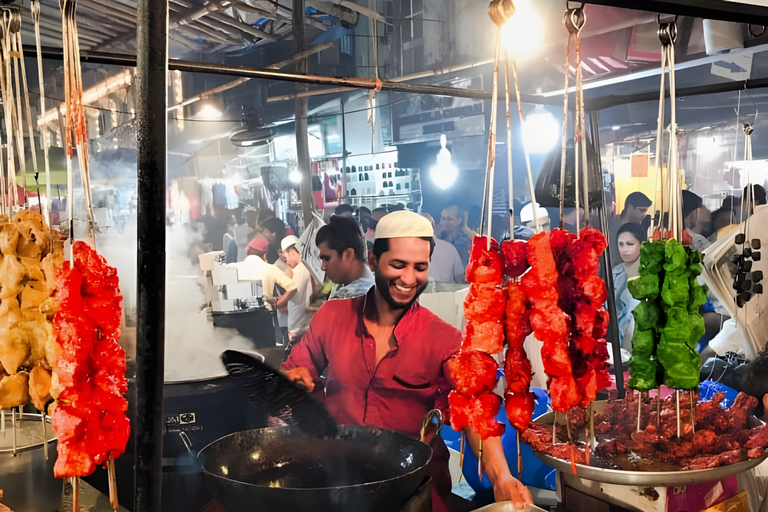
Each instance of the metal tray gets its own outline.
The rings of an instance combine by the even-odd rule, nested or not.
[[[585,479],[606,483],[635,486],[676,487],[696,483],[721,480],[727,477],[740,474],[750,470],[764,461],[768,455],[762,457],[724,466],[709,469],[695,470],[660,471],[656,472],[644,471],[630,471],[614,469],[599,468],[580,464],[576,464],[577,471],[575,476]],[[571,462],[534,451],[533,453],[544,463],[558,470],[568,474],[572,473]],[[554,412],[550,411],[533,420],[539,423],[552,425]],[[594,405],[596,412],[603,412],[605,405],[605,401],[595,401]],[[752,415],[749,424],[751,428],[764,423]]]

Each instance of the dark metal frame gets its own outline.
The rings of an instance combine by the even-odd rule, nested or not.
[[[169,9],[168,0],[137,0],[137,108],[136,112],[138,187],[137,235],[138,239],[137,264],[137,289],[136,384],[137,392],[136,415],[133,425],[135,448],[134,466],[135,476],[134,512],[161,512],[164,359],[165,297],[165,237],[167,149],[167,98]]]
[[[137,57],[115,54],[83,52],[83,60],[87,62],[137,67],[138,102],[137,117],[138,153],[138,298],[137,325],[137,415],[133,426],[136,446],[135,471],[135,512],[161,511],[162,448],[162,415],[164,351],[165,215],[167,76],[168,69],[230,75],[313,84],[319,83],[370,89],[378,87],[367,80],[320,77],[188,61],[168,61],[168,0],[138,0],[137,27]],[[587,3],[768,26],[768,8],[714,0],[588,0]],[[457,89],[448,87],[382,82],[380,88],[389,91],[489,99],[491,92]],[[590,101],[590,124],[593,137],[597,137],[597,115],[595,109],[628,102],[628,98],[616,99],[612,102]],[[618,389],[623,394],[623,375],[617,343],[614,344]],[[44,58],[61,58],[61,51],[47,48],[43,52]],[[539,98],[529,97],[522,100],[528,103],[547,103]],[[753,81],[752,87],[768,85],[765,81]],[[609,263],[606,269],[607,282],[612,282]],[[690,94],[716,91],[709,87]],[[612,294],[609,293],[609,307],[615,314],[615,305],[610,305]],[[600,207],[604,225],[605,204]],[[617,329],[612,327],[611,336],[617,335]],[[633,95],[632,101],[638,101],[638,95]]]
[[[668,14],[742,23],[756,25],[768,25],[768,7],[757,6],[735,1],[713,0],[585,0],[584,3],[601,5]]]

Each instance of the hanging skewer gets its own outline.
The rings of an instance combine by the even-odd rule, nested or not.
[[[43,449],[44,455],[46,462],[48,459],[48,454],[47,435],[46,416],[44,411],[41,415],[42,421],[43,444]]]
[[[637,417],[637,432],[640,432],[641,428],[641,414],[642,396],[640,391],[637,391],[638,404]]]
[[[657,389],[657,427],[660,427],[661,404],[661,393],[660,384]]]
[[[40,112],[46,112],[44,80],[41,45],[40,30],[40,0],[32,0],[31,5],[31,12],[35,28],[35,35],[37,55],[38,75],[40,98]],[[50,172],[49,145],[47,124],[43,123],[40,127],[40,132],[41,142],[43,149],[45,170],[46,188],[46,206],[41,212],[44,216],[47,222],[52,236],[53,228],[51,210],[51,187]],[[51,244],[53,244],[53,235],[51,238]]]
[[[510,59],[508,53],[505,49],[505,66],[506,70],[505,79],[506,110],[507,132],[507,153],[508,175],[509,215],[510,235],[510,239],[514,239],[514,208],[513,197],[514,193],[513,180],[512,153],[511,111],[510,98],[510,84],[509,63]]]
[[[117,490],[117,486],[115,468],[115,463],[113,458],[109,455],[108,462],[108,467],[109,493],[110,505],[113,510],[117,511],[119,507],[118,501]]]
[[[15,457],[17,453],[17,446],[16,415],[15,410],[11,407],[12,423],[12,452]]]
[[[484,473],[482,458],[483,460],[483,441],[481,438],[479,442],[478,465],[478,479],[481,481]]]
[[[681,433],[680,410],[680,392],[681,391],[677,390],[675,391],[676,397],[676,419],[677,433],[677,437],[679,438],[681,437]]]
[[[79,495],[79,477],[73,477],[71,482],[73,495],[72,508],[73,512],[80,512]]]
[[[0,410],[0,432],[5,433],[6,429],[6,423],[5,410]]]
[[[497,118],[497,106],[498,94],[497,89],[501,39],[501,24],[497,29],[497,34],[496,38],[493,75],[492,96],[489,133],[483,199],[481,214],[481,219],[480,232],[482,233],[485,226],[488,239],[488,248],[490,248],[491,228],[491,222],[493,206],[493,180],[495,168],[495,150]],[[484,224],[486,210],[488,214],[488,223]]]
[[[520,432],[516,430],[517,455],[518,460],[517,462],[518,478],[521,478],[523,469],[523,462],[521,450],[520,445]]]
[[[692,429],[692,433],[695,434],[695,411],[693,395],[693,389],[689,390],[690,405],[691,423]]]

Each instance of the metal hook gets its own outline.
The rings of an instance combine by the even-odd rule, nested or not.
[[[665,46],[674,44],[677,35],[676,22],[672,22],[670,23],[666,23],[660,24],[659,29],[656,31],[662,44]]]
[[[748,29],[749,33],[752,37],[757,38],[761,37],[765,32],[766,30],[766,26],[764,25],[759,25],[751,24],[752,23],[748,24]],[[757,33],[753,31],[753,27],[760,27],[761,29],[759,33]]]
[[[512,0],[491,0],[488,9],[488,14],[491,19],[498,27],[502,27],[514,14],[516,10]]]
[[[570,34],[574,34],[578,36],[585,25],[586,21],[586,17],[582,3],[582,7],[566,10],[563,21]]]
[[[745,135],[749,136],[750,135],[753,133],[754,129],[753,125],[752,125],[748,123],[744,123],[743,126],[743,128]]]

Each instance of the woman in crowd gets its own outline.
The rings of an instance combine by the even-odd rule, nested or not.
[[[613,279],[616,304],[617,321],[619,328],[619,335],[623,359],[631,354],[631,343],[634,326],[633,310],[639,302],[629,292],[627,286],[628,280],[638,276],[640,248],[641,242],[646,240],[646,233],[639,223],[627,222],[620,227],[617,233],[617,246],[622,262],[613,268]]]

